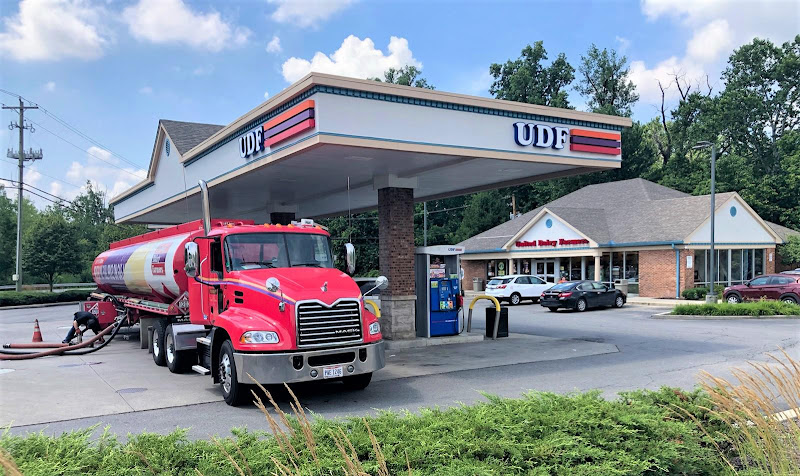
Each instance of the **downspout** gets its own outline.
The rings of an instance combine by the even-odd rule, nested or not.
[[[680,258],[680,250],[676,247],[674,243],[670,246],[675,250],[676,282],[676,291],[675,295],[676,299],[680,298],[680,263],[681,265]]]

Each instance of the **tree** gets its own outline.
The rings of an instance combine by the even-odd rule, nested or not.
[[[560,53],[554,61],[547,67],[543,63],[548,57],[542,41],[536,41],[533,46],[529,45],[524,47],[518,60],[509,60],[504,64],[493,63],[488,70],[494,79],[489,91],[495,98],[526,103],[565,108],[570,107],[567,96],[566,88],[574,79],[574,68],[568,63],[564,54]]]
[[[457,229],[453,234],[450,241],[453,243],[457,243],[500,224],[508,219],[510,208],[507,200],[501,192],[496,190],[475,193],[468,198],[467,205],[464,211],[462,219]]]
[[[27,272],[45,279],[52,291],[56,275],[63,273],[72,273],[79,272],[81,267],[80,256],[76,246],[77,234],[73,225],[69,224],[59,213],[46,213],[38,219],[25,238],[23,252],[23,264]]]
[[[415,66],[411,65],[407,65],[400,68],[389,68],[384,74],[383,82],[401,85],[410,86],[427,89],[436,89],[433,85],[429,84],[426,79],[417,76],[421,76],[421,71]],[[376,81],[383,81],[379,78],[370,78]]]
[[[780,48],[768,40],[756,39],[734,51],[729,60],[729,65],[722,74],[727,87],[720,97],[720,121],[725,129],[725,134],[738,153],[751,157],[759,172],[774,173],[779,168],[780,156],[777,142],[788,132],[797,130],[800,124],[800,38],[798,34],[792,42],[786,42]]]
[[[0,283],[4,284],[10,282],[15,266],[14,260],[15,252],[16,228],[16,212],[13,203],[6,195],[4,190],[0,184]]]
[[[796,236],[789,236],[786,243],[780,246],[779,252],[783,265],[795,265],[800,263],[800,237]]]
[[[629,78],[629,70],[626,56],[618,57],[616,51],[612,49],[609,53],[608,49],[599,50],[593,43],[585,56],[581,56],[581,63],[578,68],[580,79],[576,87],[577,91],[588,98],[588,106],[592,112],[629,117],[632,113],[632,106],[638,101],[639,97],[635,90],[635,86]]]

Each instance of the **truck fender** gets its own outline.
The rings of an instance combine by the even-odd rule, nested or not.
[[[197,350],[197,343],[196,339],[200,337],[206,337],[208,332],[205,326],[192,324],[179,324],[173,323],[170,327],[175,347],[175,351],[192,350]]]

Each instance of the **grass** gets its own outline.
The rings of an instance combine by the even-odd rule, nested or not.
[[[694,304],[683,304],[675,306],[671,314],[676,315],[730,316],[768,316],[783,315],[800,316],[800,305],[786,303],[779,301],[765,301],[749,302],[734,304],[727,303],[705,304],[698,305]]]
[[[49,303],[68,302],[86,300],[92,290],[66,290],[62,292],[54,292],[26,291],[21,292],[11,291],[4,291],[0,292],[0,307],[11,306]]]
[[[796,409],[800,401],[800,364],[784,352],[784,360],[770,356],[772,362],[752,364],[747,370],[733,370],[736,384],[704,373],[700,388],[690,393],[671,388],[623,393],[616,400],[603,400],[597,392],[568,395],[532,392],[517,400],[486,395],[487,402],[447,409],[424,409],[419,414],[384,412],[375,417],[340,420],[311,419],[287,386],[291,415],[287,415],[263,386],[253,392],[256,406],[264,416],[271,433],[233,429],[231,437],[189,441],[184,429],[165,435],[146,433],[131,436],[122,444],[106,430],[94,441],[91,436],[96,427],[52,437],[40,433],[19,437],[6,432],[0,437],[0,465],[7,475],[115,475],[168,474],[201,476],[224,475],[252,476],[259,475],[299,476],[304,475],[505,475],[639,475],[800,474],[800,431],[797,420],[779,421],[772,414],[785,403]]]

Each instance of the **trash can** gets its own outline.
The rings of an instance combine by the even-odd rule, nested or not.
[[[629,283],[628,279],[616,279],[614,282],[614,287],[620,290],[626,297],[628,294],[628,287]]]
[[[482,292],[484,291],[484,280],[481,278],[476,278],[473,278],[473,291]]]
[[[508,308],[504,307],[500,307],[500,314],[497,337],[508,337],[509,333],[508,326]],[[490,338],[493,336],[494,324],[496,315],[496,311],[495,307],[488,307],[486,310],[486,337]]]

